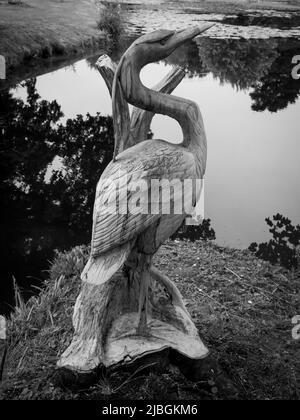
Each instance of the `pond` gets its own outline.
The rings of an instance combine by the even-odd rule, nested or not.
[[[173,94],[197,101],[203,115],[208,141],[208,163],[205,182],[205,217],[211,219],[218,244],[240,248],[248,247],[252,241],[260,242],[268,239],[269,235],[264,219],[278,212],[290,218],[294,224],[300,223],[300,164],[300,117],[300,81],[291,78],[292,57],[300,53],[300,40],[295,38],[275,37],[264,39],[201,37],[197,41],[179,49],[164,62],[150,65],[143,70],[142,79],[147,86],[155,85],[174,65],[185,66],[187,75]],[[55,249],[63,250],[90,241],[92,209],[95,187],[101,173],[111,159],[113,146],[111,102],[106,86],[93,63],[105,49],[94,56],[79,60],[71,65],[27,79],[17,85],[7,87],[0,92],[2,134],[1,139],[1,239],[2,273],[0,287],[1,304],[0,313],[7,313],[13,300],[13,277],[22,288],[26,298],[45,277]],[[156,116],[153,121],[152,130],[154,137],[180,143],[181,131],[177,123],[163,116]],[[113,51],[113,58],[116,62],[129,43],[129,39],[118,50]]]

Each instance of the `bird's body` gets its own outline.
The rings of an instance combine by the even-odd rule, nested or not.
[[[195,205],[199,197],[200,191],[195,191],[189,183],[184,192],[184,181],[198,179],[195,158],[191,152],[180,145],[169,143],[163,140],[146,140],[124,151],[118,155],[116,160],[111,162],[104,171],[98,183],[95,200],[91,249],[91,257],[86,269],[82,275],[82,280],[97,284],[104,283],[111,274],[101,273],[98,268],[95,274],[91,269],[92,265],[99,267],[99,259],[107,260],[110,254],[116,262],[115,269],[119,268],[124,262],[135,244],[139,242],[139,236],[144,235],[152,226],[156,227],[151,241],[146,241],[144,247],[147,254],[154,254],[161,244],[177,230],[186,216],[192,209],[189,203]],[[164,180],[169,182],[166,187],[174,185],[182,186],[188,208],[184,209],[184,205],[181,194],[176,195],[174,189],[170,188],[170,214],[164,214],[162,204],[162,195],[156,213],[151,212],[155,206],[154,202],[153,179],[159,183]],[[136,213],[129,207],[141,180],[146,187],[142,192],[138,189],[139,198],[144,197],[144,208],[139,207]],[[183,208],[179,214],[175,214],[176,206]],[[119,213],[122,206],[124,215]],[[169,196],[165,190],[167,201]],[[118,255],[113,257],[114,251]],[[114,265],[111,261],[110,266]]]

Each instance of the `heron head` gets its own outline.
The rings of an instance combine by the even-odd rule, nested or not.
[[[152,62],[161,60],[167,57],[176,49],[186,42],[194,38],[214,25],[210,23],[206,23],[199,26],[194,26],[187,29],[178,31],[166,30],[158,30],[143,36],[136,40],[128,50],[126,54],[128,58],[133,55],[140,65],[143,66]]]

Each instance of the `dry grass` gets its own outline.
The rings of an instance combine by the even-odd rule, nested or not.
[[[167,243],[156,256],[156,264],[174,280],[182,292],[187,306],[204,340],[213,352],[202,381],[195,383],[190,382],[172,365],[160,374],[137,371],[134,375],[122,372],[103,376],[88,390],[73,392],[54,387],[51,381],[58,356],[67,346],[72,336],[71,318],[73,305],[80,286],[79,275],[88,254],[86,247],[78,247],[68,253],[58,254],[51,268],[49,280],[40,294],[25,304],[19,299],[19,305],[9,324],[9,342],[1,398],[6,399],[104,399],[112,398],[193,399],[299,399],[299,342],[293,340],[291,318],[299,312],[300,272],[289,272],[284,269],[259,260],[246,251],[232,250],[201,242],[193,243],[180,241]]]
[[[16,66],[24,61],[37,57],[46,58],[53,55],[60,55],[68,53],[75,53],[90,47],[96,46],[103,35],[99,32],[96,21],[97,15],[97,8],[94,2],[90,0],[66,0],[62,1],[48,0],[24,0],[22,5],[0,4],[0,54],[6,57],[7,63],[9,68]]]

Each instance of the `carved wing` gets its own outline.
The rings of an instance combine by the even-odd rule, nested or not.
[[[183,196],[177,188],[171,189],[170,200],[168,194],[153,195],[153,182],[181,180],[195,178],[195,161],[191,153],[184,149],[161,140],[150,140],[138,144],[126,150],[118,156],[116,161],[110,163],[100,178],[97,188],[94,207],[93,222],[92,245],[91,254],[94,258],[111,249],[135,238],[148,227],[160,219],[163,205],[168,205],[167,201],[171,202],[170,209],[176,209]],[[192,195],[191,190],[186,195]]]

